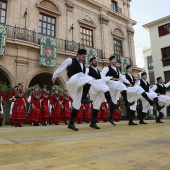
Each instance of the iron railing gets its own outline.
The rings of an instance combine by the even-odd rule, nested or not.
[[[121,64],[122,61],[120,60],[123,58],[131,60],[130,61],[130,65],[133,65],[131,58],[122,56],[115,54],[114,55],[116,56],[117,62]]]
[[[11,26],[7,26],[7,38],[14,39],[16,39],[26,41],[31,43],[40,44],[40,34],[34,31],[29,30],[24,28],[20,28],[15,26],[16,27]],[[88,47],[79,43],[73,42],[75,41],[70,41],[57,38],[57,50],[67,51],[72,52],[77,52],[79,48],[83,48]],[[102,50],[98,49],[96,49],[99,60],[103,58],[103,55]],[[92,48],[91,46],[90,48]]]
[[[111,5],[111,9],[116,12],[122,14],[122,9],[118,7],[113,3]]]

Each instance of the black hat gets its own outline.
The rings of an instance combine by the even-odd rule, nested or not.
[[[96,60],[96,57],[92,57],[89,61],[92,62],[95,58]]]
[[[163,77],[158,77],[157,79],[157,83],[161,78]]]
[[[112,54],[109,59],[109,61],[110,61],[115,58],[116,58],[114,54]]]
[[[126,71],[127,70],[131,67],[133,66],[129,65],[126,67]]]
[[[79,49],[77,53],[81,55],[85,54],[86,56],[87,51],[84,49]]]
[[[140,76],[147,75],[147,74],[148,73],[144,72],[140,74],[142,75]]]

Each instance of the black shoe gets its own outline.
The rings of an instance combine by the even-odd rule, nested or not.
[[[139,124],[148,124],[146,122],[142,121],[140,121]]]
[[[91,122],[90,127],[96,129],[100,129],[100,127],[98,127],[96,123],[92,123]]]
[[[55,123],[55,125],[59,125],[59,123]]]
[[[79,129],[75,127],[75,125],[73,123],[72,125],[68,125],[68,128],[74,130],[75,131],[79,131]]]
[[[84,104],[88,103],[92,103],[94,101],[87,99],[89,98],[86,98],[80,101],[82,102],[80,103]]]
[[[129,122],[128,125],[139,125],[133,122]]]
[[[156,123],[165,123],[160,120],[156,120]]]
[[[116,126],[116,125],[113,120],[109,118],[108,121],[109,122],[113,125]]]
[[[65,125],[69,124],[67,123],[69,122],[65,122]]]
[[[127,107],[129,107],[135,104],[135,102],[129,102],[125,103]]]

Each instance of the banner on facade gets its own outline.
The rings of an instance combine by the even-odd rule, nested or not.
[[[6,44],[7,30],[7,26],[5,25],[0,24],[0,56],[5,56],[6,52]]]
[[[50,37],[43,35],[41,35],[40,42],[40,64],[46,66],[50,67],[54,67],[56,64],[56,60],[57,54],[56,47],[57,43],[56,38]]]
[[[121,70],[122,74],[125,74],[126,72],[126,67],[131,64],[130,59],[130,58],[121,57]]]
[[[85,47],[86,51],[87,50],[86,60],[86,64],[87,68],[90,64],[89,62],[90,58],[94,57],[98,58],[97,51],[97,50],[93,48]]]

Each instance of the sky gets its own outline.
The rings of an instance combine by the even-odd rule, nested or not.
[[[135,34],[134,35],[135,50],[137,66],[143,68],[144,66],[144,62],[142,50],[143,50],[143,47],[147,47],[150,46],[150,41],[149,32],[142,27],[142,25],[144,25],[153,21],[164,17],[170,15],[170,0],[132,0],[131,3],[131,18],[136,21],[137,21],[137,23],[134,27]]]

